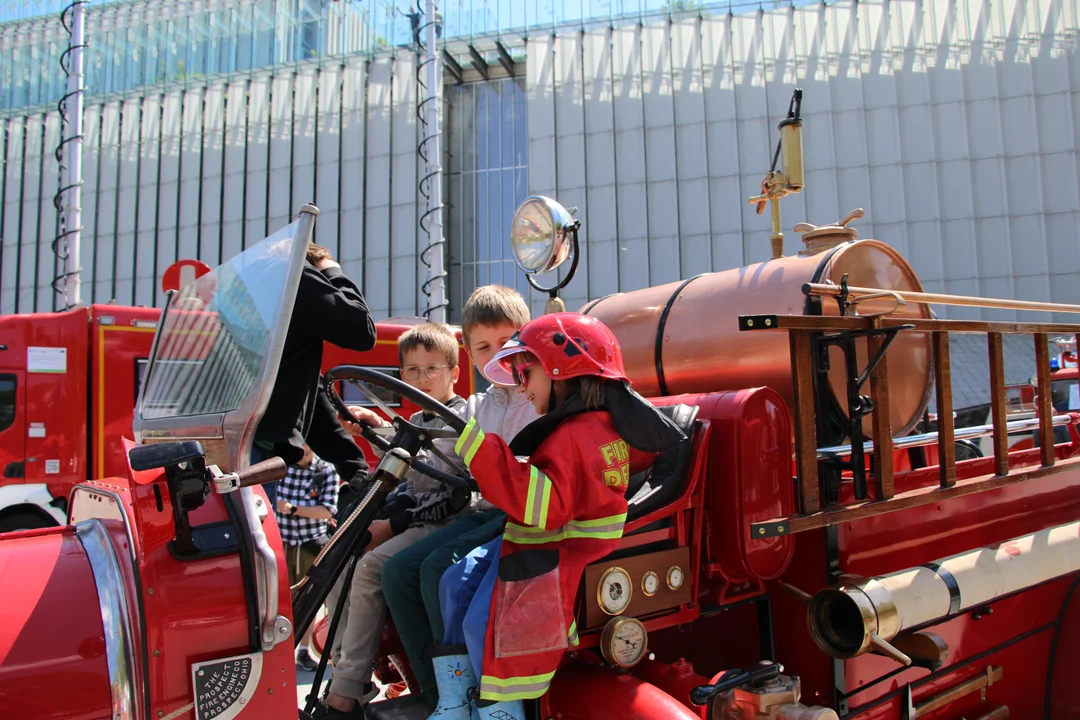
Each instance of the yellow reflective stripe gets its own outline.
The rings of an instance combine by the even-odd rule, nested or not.
[[[538,481],[538,470],[534,467],[530,466],[530,479],[527,491],[526,503],[524,516],[525,522],[535,526],[534,515],[534,504],[536,485]]]
[[[484,432],[480,429],[475,418],[472,418],[468,423],[455,444],[455,453],[465,461],[467,467],[470,465],[483,441],[485,436]]]
[[[546,475],[534,466],[530,466],[530,480],[527,492],[526,504],[524,516],[525,521],[528,525],[544,530],[547,519],[551,488],[551,483]]]
[[[625,522],[626,514],[622,514],[588,520],[580,520],[572,521],[561,527],[548,530],[536,527],[530,527],[507,521],[504,531],[504,539],[519,544],[541,544],[561,541],[568,539],[585,539],[608,540],[621,538]]]
[[[548,478],[542,473],[538,474],[543,477],[542,499],[541,502],[539,520],[537,527],[542,528],[546,527],[547,522],[551,489],[552,484]]]
[[[459,437],[455,445],[455,453],[461,456],[463,448],[468,440],[471,436],[473,431],[476,427],[476,419],[475,417],[469,420]]]
[[[554,671],[540,675],[506,678],[501,678],[485,675],[481,677],[480,687],[481,699],[487,699],[505,701],[537,698],[546,692],[555,673]]]
[[[477,436],[467,451],[463,458],[468,468],[471,464],[485,437],[483,432],[477,428]]]
[[[576,620],[572,621],[568,635],[569,639],[570,646],[578,646],[579,642],[576,625]]]
[[[619,523],[625,523],[627,513],[621,513],[621,514],[610,516],[586,520],[578,520],[572,521],[576,526],[584,528],[594,527],[614,524]]]

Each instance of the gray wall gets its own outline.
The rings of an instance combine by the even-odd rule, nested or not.
[[[527,167],[528,189],[579,207],[585,225],[582,269],[566,293],[568,307],[577,308],[588,299],[763,259],[768,253],[768,217],[755,215],[745,198],[758,192],[793,86],[804,88],[807,189],[782,204],[788,252],[797,250],[796,221],[827,223],[855,207],[866,208],[860,234],[890,242],[910,259],[929,290],[1077,302],[1080,261],[1077,149],[1080,145],[1080,61],[1075,47],[1077,0],[1015,2],[892,0],[808,6],[734,16],[715,14],[530,38],[526,68],[527,159],[499,160],[500,172]],[[316,233],[361,284],[377,317],[418,313],[424,307],[417,221],[416,90],[412,52],[388,52],[371,61],[360,56],[266,69],[231,79],[207,79],[87,100],[83,254],[84,300],[160,305],[159,274],[177,258],[198,257],[213,266],[277,228],[305,201],[322,208]],[[55,213],[57,119],[52,106],[0,114],[0,313],[53,309]],[[455,305],[484,275],[459,249],[450,261]],[[446,225],[453,247],[479,246],[464,215],[451,213]],[[457,106],[447,114],[450,135],[469,116]],[[483,169],[451,161],[446,165],[460,177]],[[506,256],[490,253],[508,283]],[[450,186],[448,200],[465,203],[465,193]],[[488,248],[506,232],[488,227]],[[446,93],[452,103],[481,93]],[[544,297],[532,294],[538,312]]]
[[[868,215],[856,223],[862,236],[886,240],[908,257],[928,290],[1076,303],[1079,299],[1080,260],[1077,149],[1080,145],[1080,59],[1075,46],[1077,2],[891,1],[808,6],[735,16],[717,15],[534,39],[528,45],[529,189],[580,207],[587,240],[582,270],[567,292],[567,307],[577,307],[588,299],[766,259],[769,253],[769,218],[755,215],[746,198],[758,193],[794,86],[804,88],[806,191],[782,202],[786,253],[795,252],[801,243],[791,229],[796,222],[829,223],[858,206]],[[977,317],[977,310],[951,309],[944,316]],[[986,318],[1013,318],[1012,312],[992,311]]]
[[[167,88],[137,97],[89,98],[85,112],[82,274],[85,301],[160,305],[160,275],[175,259],[196,257],[213,266],[286,224],[303,203],[314,201],[321,209],[315,240],[332,248],[347,273],[361,284],[376,316],[412,315],[425,305],[418,285],[425,278],[418,260],[415,54],[404,51],[375,58],[283,68],[233,80]],[[0,119],[4,164],[0,179],[3,244],[0,269],[0,313],[52,310],[53,255],[49,246],[57,232],[52,197],[57,188],[58,169],[53,153],[59,136],[56,111],[46,110]]]

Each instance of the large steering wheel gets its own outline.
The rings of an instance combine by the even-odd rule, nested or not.
[[[448,473],[413,458],[411,467],[449,486],[466,487],[470,485],[468,473],[457,460],[446,455],[432,441],[436,439],[456,439],[466,427],[466,423],[445,405],[423,392],[387,374],[368,368],[351,365],[340,365],[324,374],[324,383],[328,398],[342,416],[351,419],[361,427],[361,436],[375,447],[384,453],[396,445],[392,439],[403,434],[416,437],[421,447],[439,458],[450,467],[458,470],[460,474]],[[391,427],[374,428],[364,425],[357,420],[337,391],[334,384],[339,381],[352,382],[373,404],[385,412],[391,419]],[[365,383],[381,387],[405,398],[427,411],[440,417],[451,429],[422,428],[411,423],[396,412],[367,387]]]

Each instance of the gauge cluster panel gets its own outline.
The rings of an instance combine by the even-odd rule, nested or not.
[[[663,551],[596,563],[586,568],[584,583],[586,606],[585,629],[601,628],[613,617],[629,616],[640,617],[675,608],[691,601],[689,574],[689,547]]]

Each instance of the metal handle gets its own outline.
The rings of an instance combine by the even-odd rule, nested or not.
[[[240,489],[282,480],[287,472],[287,467],[284,461],[279,457],[273,457],[243,470],[233,473],[222,473],[216,465],[212,465],[208,469],[212,485],[217,493],[224,494]]]
[[[278,573],[275,553],[269,544],[262,528],[262,522],[258,514],[255,495],[250,487],[241,487],[240,494],[254,549],[254,565],[256,577],[257,603],[260,620],[260,632],[262,651],[269,651],[291,635],[291,625],[287,619],[278,615]]]

